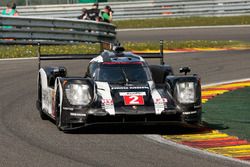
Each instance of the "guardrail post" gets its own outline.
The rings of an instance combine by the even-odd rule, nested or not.
[[[161,57],[160,64],[163,65],[165,64],[164,59],[164,41],[162,40],[160,40],[160,55]]]

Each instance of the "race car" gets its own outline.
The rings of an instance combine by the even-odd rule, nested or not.
[[[57,127],[61,130],[65,131],[93,124],[108,123],[134,123],[149,124],[166,123],[170,121],[177,121],[192,124],[199,124],[201,121],[201,86],[200,79],[196,74],[192,75],[186,75],[190,72],[190,68],[186,67],[180,69],[181,74],[178,76],[174,75],[171,66],[163,64],[159,65],[149,65],[142,56],[129,52],[125,52],[123,48],[119,46],[112,50],[105,50],[99,55],[90,60],[86,74],[78,77],[73,77],[67,76],[67,69],[64,67],[44,67],[39,69],[38,78],[38,92],[37,107],[43,120],[50,118],[54,120]]]

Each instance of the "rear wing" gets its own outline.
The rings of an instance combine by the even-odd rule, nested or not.
[[[37,44],[38,48],[37,49],[38,65],[38,69],[42,68],[41,67],[41,61],[45,61],[60,60],[88,60],[92,59],[97,56],[98,56],[98,53],[94,54],[42,54],[41,51],[41,46],[44,44],[38,43]],[[102,48],[102,44],[100,42],[100,48]],[[61,43],[58,45],[62,44],[66,44],[64,43]],[[67,44],[69,44],[68,42]]]
[[[45,61],[60,60],[88,60],[92,59],[97,56],[99,55],[97,54],[41,54],[41,43],[37,43],[38,48],[37,51],[37,55],[39,63],[38,62],[38,66],[39,70],[41,66],[41,61]],[[153,59],[160,59],[160,64],[162,65],[166,64],[164,63],[163,40],[160,40],[160,52],[132,52],[144,58]],[[100,44],[100,52],[104,51],[105,50],[113,50],[113,47],[118,45],[116,45],[108,43],[103,42],[101,43]]]

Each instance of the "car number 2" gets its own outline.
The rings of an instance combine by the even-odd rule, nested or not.
[[[124,98],[125,105],[144,105],[144,100],[143,96],[132,95],[130,96],[126,96],[122,97]]]

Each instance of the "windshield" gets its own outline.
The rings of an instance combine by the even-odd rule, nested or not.
[[[148,82],[146,81],[152,80],[151,77],[148,67],[143,64],[140,61],[139,63],[131,64],[116,64],[118,63],[110,64],[102,64],[100,68],[99,75],[97,76],[97,80],[102,81],[113,83],[125,83],[144,82]]]

